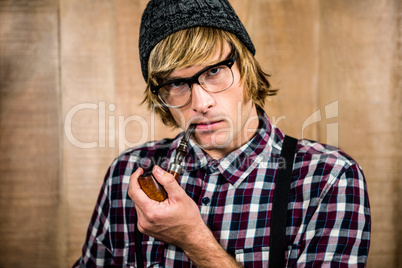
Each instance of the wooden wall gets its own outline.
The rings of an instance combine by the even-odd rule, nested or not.
[[[0,0],[0,267],[69,267],[79,255],[93,207],[104,175],[109,164],[123,149],[145,141],[175,135],[177,131],[167,129],[140,104],[144,87],[138,59],[138,31],[141,13],[147,4],[145,0]],[[256,56],[266,71],[272,74],[271,83],[281,91],[267,103],[266,108],[272,120],[290,135],[318,140],[340,146],[360,163],[367,177],[372,213],[372,241],[368,267],[402,267],[402,243],[400,218],[402,207],[400,196],[402,192],[401,166],[402,156],[402,6],[401,0],[230,0],[249,31],[257,50]]]

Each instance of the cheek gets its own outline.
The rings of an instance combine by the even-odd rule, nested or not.
[[[185,114],[185,110],[183,109],[175,109],[169,108],[170,111],[174,119],[179,126],[179,127],[183,129],[186,127],[184,127],[187,120],[186,119]]]
[[[231,107],[238,107],[238,105],[243,105],[248,101],[245,95],[242,85],[238,83],[236,83],[232,85],[232,87],[225,91],[221,93],[216,94],[219,95],[219,100],[222,106],[230,108]]]

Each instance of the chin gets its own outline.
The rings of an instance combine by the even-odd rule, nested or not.
[[[198,136],[195,140],[200,147],[206,150],[210,150],[226,148],[232,141],[231,137],[228,135],[216,135],[213,134],[209,135],[202,135]]]

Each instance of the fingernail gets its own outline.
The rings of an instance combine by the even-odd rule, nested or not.
[[[158,166],[154,166],[153,170],[156,174],[161,175],[163,175],[164,171],[163,169]]]

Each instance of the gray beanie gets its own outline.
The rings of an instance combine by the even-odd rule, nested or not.
[[[151,0],[148,4],[143,14],[140,28],[139,45],[139,49],[141,66],[144,79],[147,81],[148,77],[148,62],[151,51],[159,42],[171,34],[180,30],[195,27],[211,27],[221,29],[233,33],[239,38],[253,55],[255,54],[255,48],[246,30],[230,4],[227,0]]]

